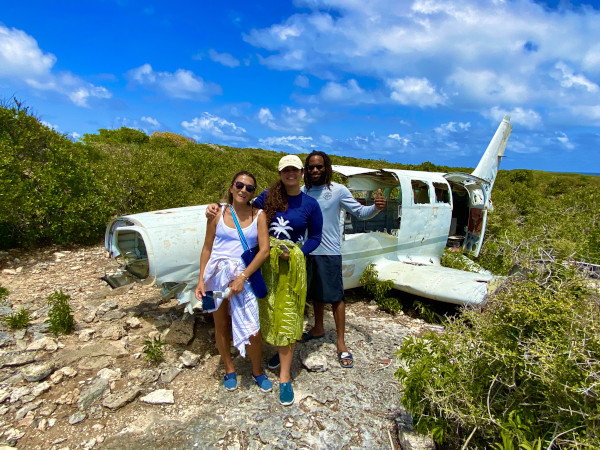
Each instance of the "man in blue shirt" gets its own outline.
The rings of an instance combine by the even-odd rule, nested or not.
[[[307,300],[313,301],[315,324],[311,329],[303,334],[303,341],[321,338],[325,335],[323,320],[325,303],[331,303],[336,326],[338,361],[342,368],[351,368],[355,362],[345,343],[345,305],[343,297],[340,214],[344,210],[363,220],[370,219],[386,207],[386,200],[379,189],[373,205],[365,206],[359,203],[345,186],[331,181],[332,171],[330,158],[324,152],[314,151],[306,158],[303,192],[317,200],[323,215],[322,239],[319,247],[307,256],[307,271],[308,285]]]

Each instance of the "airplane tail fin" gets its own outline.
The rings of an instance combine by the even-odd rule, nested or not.
[[[509,115],[505,115],[501,123],[495,133],[479,163],[471,174],[490,182],[490,192],[495,180],[501,160],[504,155],[504,153],[512,128]]]

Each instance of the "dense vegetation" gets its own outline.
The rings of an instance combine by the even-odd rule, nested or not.
[[[445,448],[459,448],[469,442],[468,448],[525,449],[558,448],[598,448],[600,436],[600,307],[597,296],[586,295],[584,280],[560,264],[550,264],[534,270],[526,276],[511,278],[499,293],[489,300],[485,310],[466,309],[459,315],[448,319],[443,333],[428,332],[424,336],[407,339],[398,352],[402,365],[396,374],[404,386],[402,403],[413,415],[416,430],[430,435]]]
[[[98,134],[86,134],[80,142],[75,142],[43,125],[21,103],[0,105],[0,248],[37,245],[48,243],[87,243],[100,241],[109,219],[124,214],[204,203],[220,200],[233,174],[240,170],[248,170],[256,175],[261,190],[276,179],[276,165],[282,153],[258,149],[243,149],[196,143],[182,136],[167,132],[148,135],[135,129],[99,130]],[[499,172],[493,195],[495,211],[488,216],[487,237],[479,263],[497,273],[505,273],[521,259],[539,258],[542,249],[559,256],[600,263],[600,177],[517,170]],[[465,168],[451,168],[426,162],[418,166],[334,156],[334,164],[440,171],[471,171]]]
[[[598,401],[600,377],[600,335],[598,297],[585,292],[583,279],[566,263],[574,260],[600,264],[600,177],[521,170],[499,172],[493,194],[495,212],[488,214],[487,235],[477,263],[497,274],[507,274],[516,264],[524,269],[519,277],[512,277],[483,311],[467,310],[449,321],[443,334],[432,333],[407,341],[398,353],[404,364],[397,374],[404,385],[403,405],[413,414],[418,431],[433,434],[437,441],[451,448],[469,442],[470,447],[496,446],[494,448],[593,447],[600,437],[600,405]],[[173,133],[155,133],[151,136],[134,129],[100,130],[76,143],[44,126],[17,102],[0,107],[0,248],[58,243],[96,243],[102,238],[106,224],[115,215],[220,201],[234,172],[245,169],[256,175],[261,190],[277,178],[276,167],[281,153],[258,149],[242,149],[196,143]],[[436,166],[428,162],[414,166],[334,156],[334,164],[440,171],[471,171],[467,169]],[[383,308],[393,309],[382,284],[372,283],[372,290]]]

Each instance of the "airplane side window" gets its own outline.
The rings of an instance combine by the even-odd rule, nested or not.
[[[449,190],[447,185],[443,183],[434,182],[433,184],[435,192],[436,203],[450,203],[450,197]]]
[[[429,187],[427,183],[419,180],[411,180],[411,183],[413,192],[414,204],[426,204],[430,203],[429,191]]]

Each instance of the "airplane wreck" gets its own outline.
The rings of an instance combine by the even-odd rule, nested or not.
[[[358,201],[364,204],[372,204],[377,190],[381,189],[387,200],[387,208],[370,220],[360,220],[343,212],[339,222],[343,233],[342,252],[344,289],[360,286],[359,280],[367,265],[374,264],[380,280],[392,280],[395,289],[431,299],[455,304],[482,306],[501,278],[488,274],[467,272],[440,266],[445,246],[461,248],[478,256],[484,237],[488,211],[492,210],[491,191],[512,129],[509,116],[505,116],[473,173],[443,173],[390,169],[370,169],[346,166],[333,166],[333,170],[345,178],[348,187]],[[187,309],[191,314],[197,302],[193,294],[199,274],[199,260],[206,230],[205,204],[122,216],[108,223],[105,238],[105,247],[110,256],[117,259],[123,268],[118,276],[107,276],[107,280],[114,288],[132,277],[160,286],[164,296],[177,296],[180,303],[187,303]]]

